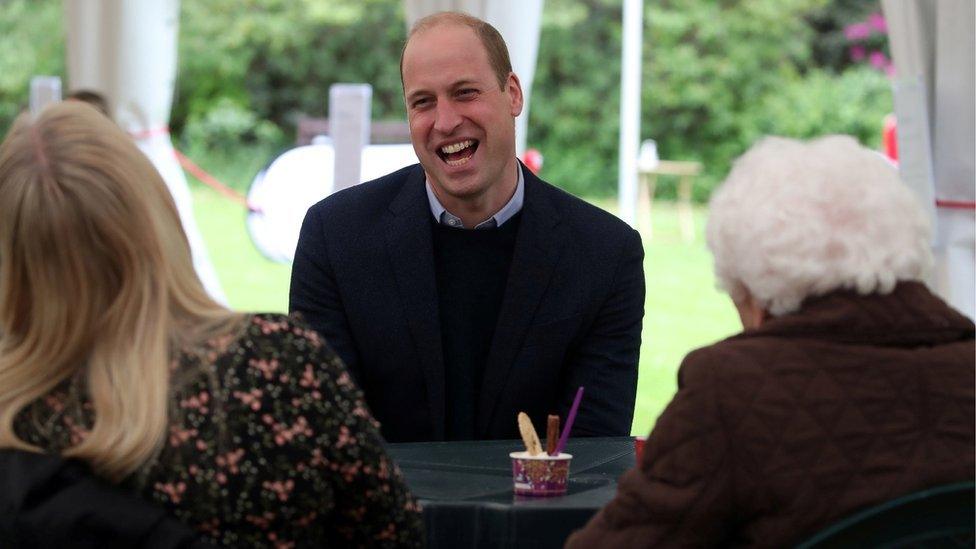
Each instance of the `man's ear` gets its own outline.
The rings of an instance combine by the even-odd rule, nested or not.
[[[506,91],[510,97],[511,111],[511,115],[516,118],[521,112],[523,108],[523,103],[524,99],[520,82],[517,76],[514,72],[510,72],[506,84]]]

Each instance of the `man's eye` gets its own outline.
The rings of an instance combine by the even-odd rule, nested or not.
[[[414,101],[412,105],[413,108],[422,108],[430,104],[431,100],[428,98],[422,98]]]
[[[476,91],[478,90],[469,88],[470,89],[463,89],[458,91],[457,95],[460,97],[469,97],[473,96],[478,92]]]

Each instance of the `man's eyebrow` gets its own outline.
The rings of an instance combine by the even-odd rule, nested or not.
[[[479,83],[475,80],[469,79],[462,79],[455,82],[451,85],[451,90],[467,86],[476,85]]]
[[[476,86],[480,84],[477,80],[469,78],[462,78],[450,84],[448,89],[453,91],[463,87],[475,85]],[[430,90],[423,88],[419,88],[408,92],[406,96],[407,101],[413,100],[420,96],[434,94]]]
[[[420,96],[428,95],[431,93],[424,89],[420,89],[416,90],[412,90],[405,96],[408,102],[413,100]]]

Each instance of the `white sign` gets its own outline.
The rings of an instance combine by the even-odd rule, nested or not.
[[[329,130],[334,147],[335,158],[334,167],[334,190],[338,190],[358,184],[361,180],[362,151],[369,144],[370,132],[372,87],[367,84],[335,84],[330,87],[329,98]]]

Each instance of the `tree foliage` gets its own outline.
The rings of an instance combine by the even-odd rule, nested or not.
[[[29,80],[35,75],[48,75],[64,77],[65,71],[64,39],[62,29],[62,2],[50,0],[39,1],[29,0],[0,0],[0,133],[4,134],[19,112],[27,108],[29,96]]]
[[[661,158],[702,161],[706,171],[696,191],[702,199],[729,169],[731,161],[763,134],[808,137],[825,133],[850,133],[872,146],[879,141],[883,116],[892,109],[888,83],[881,74],[853,67],[854,74],[836,74],[829,68],[819,69],[813,55],[819,36],[809,19],[822,16],[831,4],[826,0],[746,0],[738,1],[664,0],[645,3],[642,105],[642,137],[656,139]],[[619,127],[620,30],[621,4],[607,0],[548,0],[528,140],[546,155],[546,176],[573,191],[591,194],[612,193],[617,181],[617,134]],[[664,181],[664,193],[673,192]],[[866,10],[873,3],[861,1]]]
[[[892,109],[889,85],[883,74],[849,59],[844,28],[879,10],[878,0],[656,0],[645,2],[642,105],[642,137],[656,139],[661,158],[702,161],[706,169],[696,192],[703,199],[728,170],[732,160],[763,134],[809,137],[826,133],[850,133],[870,146],[878,143],[883,116]],[[398,57],[406,31],[401,0],[184,0],[181,5],[178,79],[171,126],[183,146],[194,151],[233,156],[237,150],[265,153],[290,143],[298,117],[327,115],[329,85],[341,82],[369,82],[373,87],[372,115],[377,119],[405,120],[399,77]],[[622,0],[546,0],[531,106],[528,143],[545,154],[544,177],[579,194],[611,194],[617,185]],[[0,0],[0,130],[5,131],[15,113],[26,105],[28,79],[35,74],[65,74],[60,0]],[[870,48],[885,48],[881,35],[871,37]],[[668,192],[666,180],[659,187]]]

